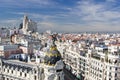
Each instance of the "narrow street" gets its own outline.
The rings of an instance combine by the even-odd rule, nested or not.
[[[65,80],[79,80],[72,74],[71,73],[71,72],[65,69],[64,70],[65,76]]]

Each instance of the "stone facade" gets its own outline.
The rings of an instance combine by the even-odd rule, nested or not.
[[[25,14],[23,21],[23,26],[22,31],[23,29],[23,34],[28,34],[26,33],[30,31],[31,32],[37,32],[37,23],[29,19],[28,18]]]
[[[40,77],[42,74],[42,68],[38,66],[30,64],[27,64],[23,62],[18,62],[17,60],[17,62],[13,60],[1,60],[1,64],[0,62],[1,65],[0,66],[1,70],[0,68],[1,72],[0,70],[1,74],[0,78],[1,77],[0,79],[5,80],[42,80],[44,79],[40,79]]]
[[[56,61],[58,62],[54,65],[47,65],[42,62],[38,61],[40,62],[35,61],[37,60],[38,60],[36,56],[36,60],[34,59],[31,59],[28,57],[29,60],[27,61],[23,61],[16,59],[6,59],[0,58],[0,80],[64,80],[64,76],[63,69],[64,65],[62,60]]]

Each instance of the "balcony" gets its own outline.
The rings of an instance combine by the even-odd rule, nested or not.
[[[91,57],[95,59],[100,60],[100,55],[98,54],[92,54]]]

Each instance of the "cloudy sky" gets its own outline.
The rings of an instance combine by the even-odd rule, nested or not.
[[[7,27],[20,26],[18,25],[22,22],[23,16],[24,14],[28,15],[29,18],[37,22],[39,32],[40,31],[45,31],[49,29],[49,30],[61,32],[75,32],[94,31],[120,31],[120,0],[0,0],[0,27]]]

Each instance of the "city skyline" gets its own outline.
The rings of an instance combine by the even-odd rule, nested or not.
[[[0,3],[0,12],[1,10],[0,17],[0,27],[12,27],[17,26],[17,28],[22,21],[23,17],[24,14],[28,16],[31,19],[37,22],[38,27],[39,31],[44,31],[49,29],[50,30],[60,32],[74,32],[99,31],[119,31],[120,19],[120,14],[119,16],[120,10],[120,4],[119,0],[79,0],[39,0],[26,0],[22,1],[14,0],[1,0]]]

